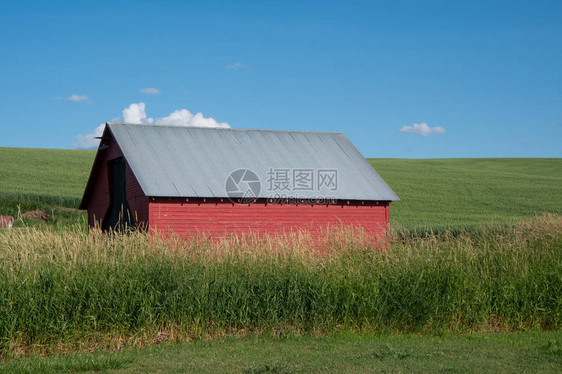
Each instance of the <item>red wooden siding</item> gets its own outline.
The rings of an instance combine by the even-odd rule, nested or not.
[[[359,226],[375,236],[381,236],[388,227],[388,202],[360,201],[345,201],[332,205],[290,204],[268,204],[264,201],[260,201],[250,204],[234,204],[226,199],[208,199],[150,198],[149,205],[149,223],[151,227],[164,234],[174,232],[182,236],[190,236],[200,232],[204,232],[216,236],[234,233],[242,234],[253,233],[266,233],[273,234],[296,229],[306,229],[314,233],[331,226]]]
[[[104,152],[102,158],[98,164],[93,176],[94,185],[91,191],[88,202],[88,218],[89,226],[100,225],[110,204],[110,193],[108,179],[109,179],[108,168],[108,162],[113,159],[124,156],[118,145],[112,137],[110,141],[105,143],[109,145],[109,148],[100,152]],[[148,199],[144,194],[127,162],[126,164],[126,191],[128,204],[134,216],[137,225],[148,223]]]

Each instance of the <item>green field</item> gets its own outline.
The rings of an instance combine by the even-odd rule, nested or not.
[[[87,151],[0,148],[0,215],[14,215],[38,208],[54,216],[48,224],[27,220],[17,222],[18,229],[0,231],[0,358],[56,354],[53,358],[0,362],[0,372],[30,373],[114,371],[119,372],[214,372],[271,373],[380,371],[385,372],[559,372],[562,365],[562,216],[562,159],[449,159],[429,160],[369,159],[376,169],[402,200],[391,205],[392,227],[408,229],[392,236],[389,251],[377,252],[357,233],[345,231],[326,238],[328,253],[315,257],[306,241],[272,243],[157,240],[143,233],[109,237],[98,232],[87,233],[84,212],[72,211],[80,201],[95,153]],[[104,351],[127,347],[148,347],[148,350]],[[101,350],[94,354],[57,354]]]
[[[391,221],[409,227],[460,227],[473,226],[491,222],[504,222],[514,219],[528,217],[545,212],[562,213],[562,159],[443,159],[421,160],[385,159],[370,159],[369,161],[399,196],[401,201],[391,204]]]
[[[63,228],[79,224],[84,228],[86,227],[85,214],[66,210],[59,207],[67,207],[77,208],[81,199],[88,178],[95,154],[93,151],[41,149],[9,148],[0,148],[0,215],[11,215],[17,218],[18,212],[23,213],[30,210],[40,209],[52,216],[53,219],[49,222],[49,226]],[[37,222],[26,220],[25,225],[38,225]],[[21,227],[22,223],[15,223]]]
[[[77,207],[83,194],[86,182],[96,153],[91,151],[43,149],[9,148],[0,148],[0,197],[2,201],[0,212],[4,213],[8,209],[13,209],[12,203],[37,203],[52,206],[60,205],[68,207]],[[5,205],[6,200],[11,201],[7,208]]]
[[[423,160],[389,159],[368,159],[371,163],[402,200],[391,204],[391,221],[407,228],[411,227],[436,229],[451,228],[468,228],[491,222],[501,223],[520,218],[526,218],[545,212],[562,213],[562,159],[445,159]],[[16,216],[19,204],[22,211],[38,208],[50,213],[54,206],[78,207],[96,152],[90,151],[7,148],[0,148],[0,214]],[[62,216],[62,223],[73,223],[79,216],[55,211],[55,216]]]

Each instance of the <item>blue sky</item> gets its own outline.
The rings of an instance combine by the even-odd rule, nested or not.
[[[72,148],[90,145],[86,139],[104,121],[136,118],[143,122],[202,124],[227,123],[230,127],[344,132],[366,157],[428,158],[433,157],[562,157],[562,1],[380,2],[325,1],[241,2],[103,2],[0,2],[0,112],[3,118],[0,146],[15,147]],[[190,97],[159,67],[156,60],[195,97]],[[345,120],[374,94],[351,119]],[[151,88],[160,93],[144,93],[139,90]]]

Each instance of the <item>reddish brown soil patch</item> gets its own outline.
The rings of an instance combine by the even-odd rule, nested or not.
[[[44,212],[40,210],[32,210],[34,211],[29,211],[23,214],[22,218],[26,219],[39,220],[45,222],[49,221],[51,218],[49,215]]]

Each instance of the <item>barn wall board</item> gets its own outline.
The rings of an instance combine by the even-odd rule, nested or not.
[[[388,230],[388,202],[376,202],[346,201],[333,204],[269,204],[266,200],[248,204],[235,204],[226,199],[187,199],[161,198],[150,198],[149,205],[149,225],[160,233],[165,234],[173,232],[181,236],[192,236],[198,233],[205,233],[217,236],[227,236],[231,234],[241,234],[258,233],[277,234],[290,231],[305,230],[315,234],[329,227],[354,226],[363,228],[367,232],[375,236],[382,236]]]

